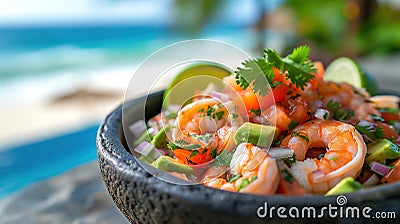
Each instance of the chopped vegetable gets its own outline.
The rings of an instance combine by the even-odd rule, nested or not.
[[[373,161],[369,164],[369,165],[372,171],[382,176],[384,176],[388,174],[390,172],[391,168],[380,163]]]
[[[399,181],[400,181],[400,158],[393,163],[392,164],[391,171],[385,176],[381,179],[381,182],[384,183],[393,183]]]

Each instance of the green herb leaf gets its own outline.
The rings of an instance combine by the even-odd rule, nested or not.
[[[225,112],[223,111],[218,111],[220,112],[216,112],[215,115],[219,121],[220,120],[221,120]]]
[[[294,132],[290,135],[293,137],[299,137],[303,139],[308,142],[309,142],[309,140],[307,136],[301,134],[297,131]]]
[[[229,181],[229,183],[231,183],[239,179],[241,176],[240,174],[236,174],[236,175],[232,177]]]
[[[352,117],[354,116],[354,112],[353,110],[349,110],[341,109],[339,103],[335,101],[331,100],[330,100],[327,105],[327,108],[332,112],[333,116],[334,119],[342,121]]]
[[[297,125],[298,127],[299,122],[292,120],[289,125],[288,128],[289,130],[293,130]]]
[[[254,93],[264,96],[270,91],[268,84],[273,86],[274,82],[274,77],[273,64],[269,63],[263,58],[258,58],[254,59],[247,60],[242,63],[243,67],[244,68],[238,67],[235,72],[235,76],[237,84],[245,90],[251,83],[253,85],[253,89]]]
[[[189,156],[189,158],[191,158],[196,155],[200,153],[199,152],[198,150],[193,150]]]
[[[236,74],[235,78],[238,85],[245,89],[252,83],[254,93],[264,96],[270,91],[266,84],[266,80],[272,88],[278,85],[274,80],[274,67],[278,69],[283,73],[285,73],[288,79],[297,87],[304,89],[308,82],[313,78],[316,71],[312,62],[308,59],[310,48],[307,46],[301,46],[294,49],[292,53],[286,57],[282,59],[280,55],[273,49],[264,49],[264,57],[248,60],[242,63],[243,68],[239,67],[235,73]]]
[[[283,179],[290,183],[293,183],[294,182],[294,178],[292,174],[285,168],[283,171]]]
[[[290,165],[294,163],[296,163],[296,156],[294,153],[292,157],[284,158],[283,160],[286,164]]]
[[[216,158],[218,154],[217,153],[217,148],[214,148],[211,152],[211,156],[214,160]]]
[[[256,109],[256,110],[252,108],[248,111],[251,113],[257,116],[260,116],[261,114],[261,108]]]
[[[378,126],[375,128],[368,125],[369,126],[364,126],[358,125],[355,127],[359,133],[367,136],[372,140],[374,140],[381,139],[385,137],[383,130],[380,126]]]
[[[199,109],[198,113],[199,112],[204,112],[205,110],[206,109],[203,108]]]

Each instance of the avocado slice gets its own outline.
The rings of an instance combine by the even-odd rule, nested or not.
[[[363,189],[363,186],[358,182],[353,179],[355,178],[349,177],[343,179],[325,194],[327,196],[333,195],[350,193],[355,191]]]
[[[159,148],[167,149],[168,140],[167,133],[171,131],[171,127],[168,125],[166,125],[154,136],[151,142],[154,146],[154,147]]]
[[[158,169],[162,171],[171,172],[185,173],[187,175],[191,175],[193,174],[193,170],[190,166],[176,162],[174,159],[168,156],[161,156],[151,164]]]
[[[248,142],[261,147],[270,147],[272,140],[276,140],[280,133],[280,131],[277,127],[266,125],[257,124],[248,122],[246,122],[240,126],[237,130],[234,136],[234,138],[236,145],[237,145],[243,142]]]
[[[368,164],[373,161],[380,162],[378,163],[385,164],[385,159],[395,159],[400,158],[400,148],[396,144],[392,142],[387,139],[383,139],[376,142],[368,144],[367,149],[367,155],[365,162]]]

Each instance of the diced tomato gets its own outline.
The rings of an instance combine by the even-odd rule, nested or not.
[[[208,150],[203,154],[201,153],[202,151],[202,149],[198,150],[199,152],[199,153],[194,155],[191,158],[190,155],[191,155],[193,151],[192,150],[180,149],[174,149],[173,152],[176,158],[185,164],[191,165],[195,165],[191,163],[190,162],[190,161],[196,164],[202,164],[207,162],[211,160],[212,159],[211,154],[212,153],[208,152],[212,150]]]
[[[393,127],[385,123],[381,122],[377,122],[378,126],[380,126],[383,130],[385,137],[386,138],[394,138],[392,139],[397,140],[399,136],[397,132],[395,131]]]
[[[262,110],[264,110],[268,108],[274,104],[279,102],[283,102],[287,93],[289,89],[289,86],[286,84],[282,84],[272,89],[272,91],[265,96],[257,96],[258,100]]]
[[[240,96],[242,101],[246,107],[247,111],[249,112],[251,109],[256,110],[260,108],[260,105],[256,95],[255,94],[251,88],[247,88],[247,89],[240,92],[239,93]]]
[[[322,63],[322,62],[317,61],[315,62],[314,63],[314,67],[315,67],[317,71],[314,78],[311,80],[310,81],[311,89],[314,90],[318,88],[319,84],[320,83],[322,82],[324,75],[325,69],[324,71],[324,67]]]
[[[394,121],[400,121],[400,114],[389,113],[387,112],[383,112],[382,111],[381,116],[385,121],[385,122]]]
[[[381,182],[384,183],[392,183],[400,181],[400,159],[398,159],[392,164],[391,165],[395,166],[388,174],[381,179]]]
[[[243,89],[236,83],[236,79],[234,75],[230,75],[230,76],[225,77],[224,76],[223,81],[230,86],[236,91],[242,91]]]

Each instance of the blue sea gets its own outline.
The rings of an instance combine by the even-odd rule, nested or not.
[[[190,35],[181,32],[177,32],[171,27],[164,26],[112,25],[108,26],[32,27],[0,28],[0,95],[0,108],[15,104],[22,104],[29,100],[36,101],[50,97],[63,89],[72,88],[76,85],[86,84],[85,80],[89,77],[96,79],[102,71],[107,70],[109,76],[116,69],[122,67],[135,68],[147,57],[157,50],[175,42],[195,38],[207,38],[226,42],[245,50],[252,48],[252,42],[247,41],[254,35],[248,27],[238,25],[209,27],[199,33]],[[94,124],[87,127],[55,137],[50,137],[33,142],[6,148],[0,150],[0,199],[30,184],[64,172],[83,163],[96,160],[95,135],[99,124]]]

